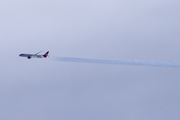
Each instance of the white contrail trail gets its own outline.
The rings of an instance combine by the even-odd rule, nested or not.
[[[115,64],[130,65],[137,65],[152,66],[167,67],[180,67],[180,63],[172,62],[154,62],[146,61],[130,60],[117,60],[113,59],[115,60],[109,59],[101,59],[85,58],[81,58],[65,57],[59,57],[55,58],[56,61],[60,61],[73,62],[77,62],[90,63],[94,63],[109,64]]]

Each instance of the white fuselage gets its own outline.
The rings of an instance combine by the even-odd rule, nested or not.
[[[43,55],[39,55],[31,54],[21,54],[18,56],[23,57],[36,58],[44,58]]]
[[[49,53],[49,51],[48,51],[43,55],[37,55],[41,52],[39,52],[35,54],[21,54],[18,56],[23,57],[27,57],[28,59],[35,58],[47,58]]]

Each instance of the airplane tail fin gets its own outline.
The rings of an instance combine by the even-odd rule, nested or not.
[[[43,56],[44,58],[48,57],[49,51],[47,51]]]

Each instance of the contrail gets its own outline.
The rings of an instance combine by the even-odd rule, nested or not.
[[[151,66],[167,67],[180,67],[180,63],[172,62],[154,62],[146,61],[130,60],[119,60],[113,59],[115,60],[111,59],[101,59],[85,58],[81,58],[65,57],[56,57],[55,60],[58,61],[74,62],[89,63],[93,63],[108,64],[115,64],[130,65],[136,65]]]

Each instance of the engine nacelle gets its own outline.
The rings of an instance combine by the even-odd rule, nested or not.
[[[31,57],[26,57],[29,59],[31,59]]]

